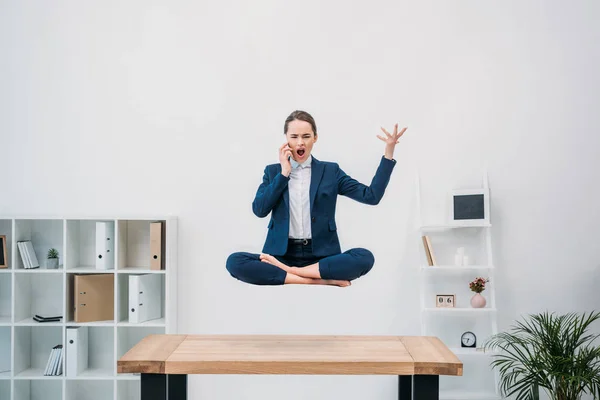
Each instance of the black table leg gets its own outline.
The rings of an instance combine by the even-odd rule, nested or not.
[[[439,400],[439,375],[399,375],[398,400]]]
[[[412,375],[399,375],[398,398],[400,400],[412,400]]]
[[[187,374],[171,374],[167,375],[168,379],[168,384],[167,391],[169,400],[187,400]]]
[[[157,374],[141,373],[141,400],[187,400],[187,375],[183,374]]]

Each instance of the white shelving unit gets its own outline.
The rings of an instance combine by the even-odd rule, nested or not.
[[[140,398],[139,374],[117,374],[116,361],[144,337],[150,334],[177,333],[176,279],[177,275],[177,221],[175,217],[96,218],[26,217],[0,216],[0,235],[6,235],[8,268],[0,270],[0,399],[5,400],[133,400]],[[73,282],[76,274],[114,274],[114,318],[107,321],[75,322],[73,307]],[[160,274],[162,279],[162,313],[160,318],[137,324],[128,323],[128,277],[132,274]],[[58,376],[44,376],[44,370],[51,351],[55,345],[62,344],[66,354],[66,327],[88,326],[88,368],[75,377],[65,377],[67,361],[63,361],[63,373]],[[96,250],[95,245],[96,221],[114,221],[114,269],[100,270],[95,267]],[[150,270],[150,224],[154,221],[162,221],[164,225],[164,266],[162,270]],[[31,240],[41,267],[34,269],[25,269],[17,245],[21,240]],[[57,269],[46,269],[46,253],[51,247],[59,250],[59,265]],[[36,315],[59,315],[63,317],[60,322],[37,322],[32,318]]]
[[[437,225],[423,225],[422,194],[420,177],[418,172],[416,178],[417,202],[417,238],[420,251],[421,293],[421,334],[425,336],[437,336],[460,358],[464,365],[462,377],[440,376],[440,399],[455,400],[471,399],[476,400],[485,400],[500,399],[498,373],[492,370],[490,363],[492,353],[483,351],[479,347],[493,334],[497,333],[497,322],[494,272],[495,266],[493,261],[491,224],[485,223],[461,226],[450,223],[444,223]],[[478,277],[490,278],[482,295],[486,298],[487,302],[484,308],[473,308],[469,301],[474,294],[469,288],[469,283]],[[422,239],[425,235],[429,236],[436,260],[436,265],[429,266]],[[461,335],[468,331],[476,334],[477,349],[461,347]],[[436,307],[436,297],[438,295],[455,295],[455,306],[451,308]],[[456,266],[454,258],[457,247],[464,247],[470,261],[467,266]],[[483,172],[481,187],[489,189],[487,172]],[[452,188],[447,188],[447,200],[449,203]]]

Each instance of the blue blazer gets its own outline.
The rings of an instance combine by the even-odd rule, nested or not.
[[[313,156],[311,167],[311,182],[309,192],[311,219],[312,253],[316,256],[327,256],[341,253],[335,218],[337,195],[343,195],[362,203],[372,205],[378,204],[383,196],[393,170],[396,164],[396,160],[390,160],[382,156],[380,163],[372,180],[370,186],[362,184],[345,173],[337,163],[320,161]],[[253,213],[262,219],[271,213],[266,240],[262,252],[273,255],[284,255],[287,249],[290,221],[288,183],[291,178],[281,175],[281,165],[278,163],[265,166],[263,180],[258,189],[252,204]]]

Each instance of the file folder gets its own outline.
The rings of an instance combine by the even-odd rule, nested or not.
[[[164,223],[160,221],[150,222],[150,270],[160,270],[164,268],[164,255],[165,257],[164,238],[165,230]]]
[[[66,377],[76,377],[88,368],[88,326],[80,326],[78,327],[66,327],[66,345],[67,349],[66,354]]]
[[[114,274],[110,273],[102,274],[78,274],[74,275],[74,318],[75,322],[88,322],[114,320]]]
[[[143,274],[139,275],[129,275],[129,323],[136,324],[155,319],[161,318],[162,291],[161,285],[162,279],[160,274]]]
[[[115,260],[114,251],[114,222],[96,222],[96,236],[95,240],[96,250],[96,269],[105,270],[114,269],[114,258]]]

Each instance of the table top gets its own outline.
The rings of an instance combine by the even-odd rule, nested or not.
[[[370,336],[330,335],[205,335],[157,334],[145,337],[117,361],[117,373],[213,374],[301,374],[324,375],[407,375],[424,374],[461,376],[463,372],[463,363],[438,337],[424,336]]]

